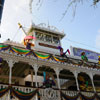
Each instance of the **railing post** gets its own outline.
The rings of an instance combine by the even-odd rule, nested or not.
[[[55,70],[57,77],[58,88],[60,89],[61,88],[60,85],[59,75],[60,69],[56,68],[53,70]]]
[[[87,74],[90,76],[90,77],[92,84],[94,92],[96,92],[96,91],[93,80],[93,74],[91,72]]]
[[[34,71],[33,66],[30,70],[31,74],[31,78],[32,84],[31,86],[33,86],[33,69]]]
[[[12,82],[12,68],[15,62],[11,59],[7,61],[9,66],[9,84],[13,83]]]
[[[76,72],[76,69],[73,73],[75,77],[77,88],[78,91],[80,91],[78,81],[78,72]]]
[[[12,68],[15,62],[11,59],[7,61],[7,62],[9,66],[9,85],[13,84],[12,83]],[[9,90],[9,94],[8,99],[11,100],[11,94]]]
[[[32,65],[33,69],[34,67],[35,75],[35,79],[36,85],[35,83],[36,87],[38,87],[37,82],[37,76],[38,68],[39,68],[37,64]]]

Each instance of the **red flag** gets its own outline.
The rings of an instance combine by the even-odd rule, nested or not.
[[[69,54],[70,56],[70,50],[68,48],[67,51]]]

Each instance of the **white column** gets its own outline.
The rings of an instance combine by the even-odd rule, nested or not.
[[[73,73],[75,77],[77,88],[78,91],[80,91],[78,81],[78,72],[76,72],[76,69]]]
[[[9,84],[13,83],[12,82],[12,69],[14,62],[11,58],[8,62],[7,60],[10,70],[9,68]]]
[[[32,87],[33,85],[33,68],[29,71],[31,71],[31,75]]]
[[[37,64],[35,64],[31,66],[34,68],[35,74],[35,78],[36,86],[37,88],[37,73],[39,66],[38,68]]]
[[[91,72],[87,74],[90,76],[90,77],[92,84],[94,92],[96,92],[96,91],[93,80],[93,74]]]
[[[55,70],[57,77],[58,88],[60,89],[60,85],[59,74],[60,70],[57,68],[53,69]]]

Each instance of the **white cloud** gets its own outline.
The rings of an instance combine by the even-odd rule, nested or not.
[[[100,48],[100,30],[98,30],[98,33],[96,37],[96,47]]]
[[[1,23],[2,21],[0,28],[0,32],[2,36],[1,40],[0,38],[1,42],[2,42],[9,38],[14,41],[21,42],[20,41],[22,38],[24,33],[23,32],[21,29],[18,31],[18,27],[19,29],[18,25],[19,21],[24,27],[29,27],[33,18],[34,18],[33,22],[35,22],[36,19],[37,21],[36,17],[33,17],[34,14],[34,16],[36,15],[37,17],[37,10],[35,9],[37,1],[38,0],[33,0],[34,2],[32,4],[33,9],[31,10],[35,13],[30,14],[30,9],[29,4],[30,0],[5,0],[5,2],[3,12],[2,20]],[[12,39],[14,38],[14,40]],[[14,37],[15,36],[15,39]]]
[[[16,33],[19,27],[18,26],[18,22],[19,22],[23,25],[27,27],[30,23],[30,18],[31,20],[29,13],[29,0],[5,0],[4,8],[3,10],[2,23],[0,27],[0,32],[2,35],[1,41],[4,41],[8,38],[13,39],[13,38],[15,35],[15,33],[17,37],[14,39],[17,39],[13,41],[19,41],[20,43],[20,38],[21,40],[23,34],[25,34],[21,31],[18,31],[21,33]]]
[[[13,2],[13,7],[16,11],[20,11],[20,9],[30,8],[29,7],[29,0],[17,0],[17,3]],[[14,1],[15,1],[16,0],[14,0]]]

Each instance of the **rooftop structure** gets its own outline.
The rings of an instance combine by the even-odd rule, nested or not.
[[[44,27],[44,24],[35,25],[33,24],[29,29],[27,33],[26,31],[26,35],[33,36],[37,38],[35,40],[34,38],[31,42],[36,46],[32,47],[33,50],[40,51],[48,53],[57,54],[58,56],[59,52],[59,49],[56,47],[61,46],[61,39],[66,35],[62,32],[59,32],[58,29],[52,26],[50,26]]]

